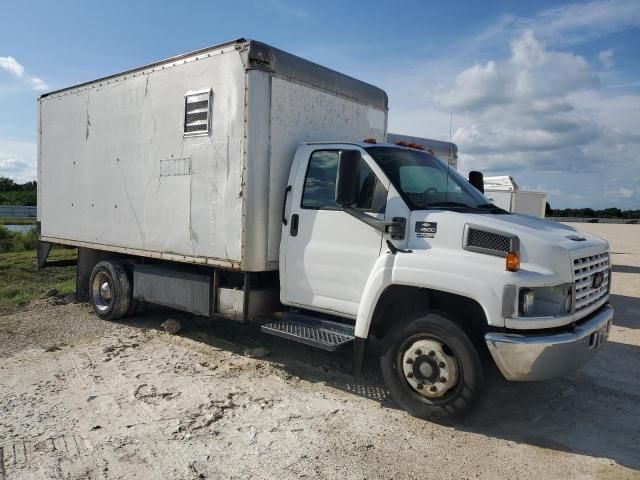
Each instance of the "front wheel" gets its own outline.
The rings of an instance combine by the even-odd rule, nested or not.
[[[444,313],[431,313],[418,318],[409,318],[388,333],[384,340],[380,360],[382,373],[386,384],[394,400],[404,409],[414,416],[422,418],[459,418],[470,412],[481,397],[484,389],[484,372],[480,355],[467,335],[450,319]]]

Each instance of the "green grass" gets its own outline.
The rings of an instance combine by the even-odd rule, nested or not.
[[[48,267],[40,271],[36,271],[36,251],[31,251],[0,253],[0,307],[20,305],[40,296],[49,289],[56,288],[60,295],[75,292],[75,266],[59,267]],[[49,256],[49,260],[59,260],[76,258],[76,249],[53,249]]]
[[[10,225],[8,224],[17,225],[35,225],[36,221],[36,217],[0,217],[0,225]]]

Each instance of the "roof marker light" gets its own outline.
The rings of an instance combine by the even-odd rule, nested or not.
[[[399,141],[395,142],[395,146],[396,145],[405,147],[420,150],[425,150],[425,147],[422,145],[414,143],[410,143],[405,141]]]

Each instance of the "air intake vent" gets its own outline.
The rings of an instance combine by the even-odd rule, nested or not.
[[[185,95],[184,136],[208,134],[210,130],[211,90],[207,91],[197,92]]]
[[[467,250],[483,253],[501,256],[505,256],[507,252],[519,250],[519,241],[517,236],[512,235],[502,232],[498,232],[487,229],[483,227],[467,225],[465,228],[463,247]]]

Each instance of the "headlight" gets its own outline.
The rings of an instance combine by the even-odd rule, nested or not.
[[[557,285],[559,286],[545,287],[521,288],[519,296],[519,315],[526,317],[540,317],[564,315],[571,313],[572,305],[572,284]]]

